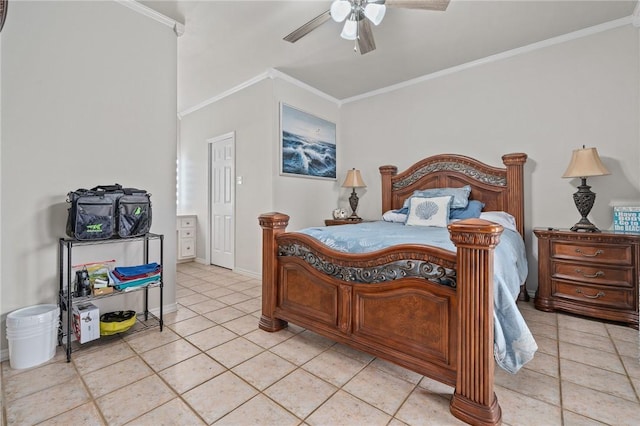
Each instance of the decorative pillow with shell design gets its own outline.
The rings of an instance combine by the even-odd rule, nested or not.
[[[451,200],[452,196],[445,196],[441,197],[412,197],[410,200],[406,224],[410,226],[423,226],[446,227],[448,223]]]

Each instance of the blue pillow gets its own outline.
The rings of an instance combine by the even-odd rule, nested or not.
[[[476,218],[480,217],[481,212],[484,207],[484,203],[476,200],[469,200],[466,208],[451,208],[449,219],[461,219]]]
[[[415,190],[412,197],[416,196],[423,198],[429,198],[447,196],[452,196],[451,207],[452,209],[456,208],[465,208],[468,203],[468,198],[471,192],[471,188],[468,184],[459,188],[437,188],[422,190]],[[411,197],[404,201],[403,208],[409,207],[409,202]]]

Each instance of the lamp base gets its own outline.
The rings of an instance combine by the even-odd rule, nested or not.
[[[592,232],[601,232],[598,228],[587,219],[583,218],[569,230],[579,232],[577,231]]]
[[[350,206],[352,210],[352,214],[347,218],[350,220],[359,220],[361,219],[356,213],[357,208],[358,204],[358,197],[354,187],[353,189],[352,187],[352,192],[349,198],[349,200]]]
[[[589,221],[587,217],[591,210],[595,202],[596,194],[592,192],[586,182],[586,177],[581,177],[581,186],[578,186],[578,191],[573,194],[574,202],[581,216],[581,220],[571,228],[571,231],[600,232],[600,230],[593,224]]]

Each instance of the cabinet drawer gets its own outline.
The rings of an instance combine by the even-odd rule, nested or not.
[[[179,223],[179,227],[182,228],[191,228],[195,227],[195,218],[191,217],[187,217],[189,218],[180,218]]]
[[[586,244],[581,242],[557,241],[552,241],[551,256],[557,259],[579,260],[583,262],[588,260],[593,262],[620,265],[632,265],[632,248],[630,245],[618,244],[617,245],[592,243]]]
[[[621,310],[633,310],[637,309],[635,302],[634,293],[632,289],[626,289],[596,286],[588,286],[554,280],[552,284],[553,288],[553,296],[561,299],[570,300],[585,305],[598,305]]]
[[[181,229],[179,232],[179,238],[182,239],[189,238],[193,238],[195,234],[195,233],[194,229]]]
[[[186,239],[182,239],[179,241],[180,249],[180,257],[183,258],[191,257],[195,256],[195,243],[194,239],[190,238],[184,238]]]
[[[634,288],[633,273],[633,268],[629,267],[619,267],[596,265],[588,262],[576,263],[552,262],[552,276],[555,278],[570,280],[606,286],[613,286]]]

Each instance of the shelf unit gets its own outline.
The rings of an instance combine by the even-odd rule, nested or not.
[[[71,344],[72,328],[72,309],[74,305],[86,302],[137,292],[144,291],[144,305],[142,313],[146,322],[151,316],[158,321],[160,333],[163,329],[163,274],[161,270],[159,282],[150,284],[125,291],[115,291],[106,295],[77,297],[73,295],[72,257],[73,247],[80,246],[110,244],[129,244],[135,242],[141,242],[143,246],[143,264],[149,263],[149,247],[151,241],[157,241],[159,245],[159,264],[163,266],[164,235],[149,233],[142,236],[129,238],[116,238],[105,240],[79,240],[67,238],[59,238],[59,293],[60,319],[58,331],[58,343],[65,346],[68,363],[71,359],[72,348]],[[149,289],[159,287],[159,317],[153,314],[148,310]],[[66,336],[63,329],[63,320],[66,324]]]

